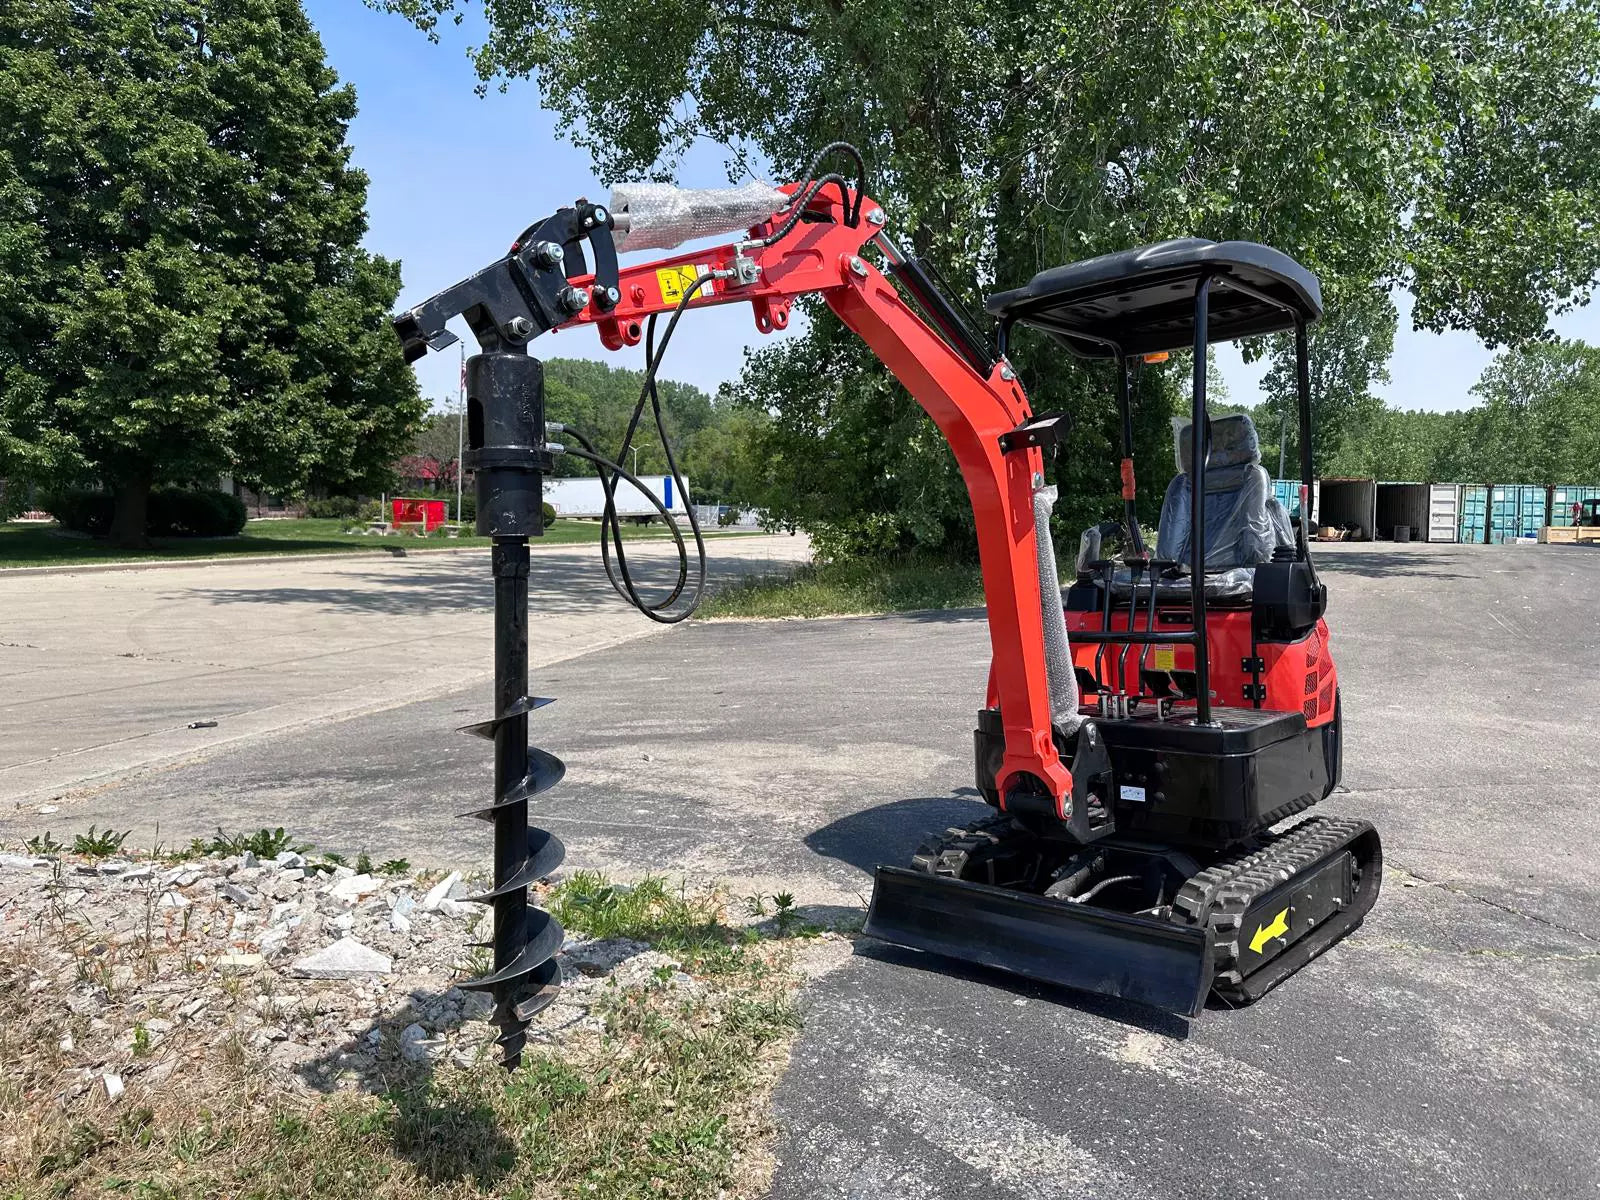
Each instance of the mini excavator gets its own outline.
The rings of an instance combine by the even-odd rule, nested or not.
[[[815,295],[881,359],[948,440],[972,500],[993,660],[974,735],[976,781],[993,814],[927,840],[908,866],[879,867],[864,932],[887,942],[1194,1017],[1211,996],[1227,1004],[1250,1003],[1356,927],[1375,902],[1381,879],[1380,839],[1367,821],[1314,816],[1276,827],[1330,794],[1340,778],[1341,701],[1320,582],[1307,543],[1312,475],[1307,328],[1322,315],[1318,280],[1284,254],[1255,243],[1178,239],[1055,268],[985,302],[997,325],[992,341],[949,294],[932,266],[895,245],[882,207],[865,194],[861,154],[841,142],[821,150],[803,182],[694,191],[661,184],[617,185],[607,205],[581,199],[522,232],[502,259],[394,319],[408,362],[457,341],[445,324],[462,315],[481,347],[467,363],[468,468],[475,472],[478,533],[491,537],[496,599],[495,716],[466,730],[495,742],[495,796],[476,816],[495,826],[494,886],[476,899],[494,907],[494,970],[464,985],[492,993],[505,1066],[518,1065],[528,1022],[559,990],[560,925],[528,900],[528,888],[563,861],[561,842],[529,823],[529,803],[561,779],[561,761],[527,742],[530,715],[547,701],[528,694],[528,539],[542,533],[541,482],[557,454],[575,454],[596,466],[609,499],[601,549],[613,586],[650,618],[670,623],[692,613],[704,576],[704,550],[692,505],[685,505],[698,558],[694,582],[686,542],[663,504],[678,552],[678,585],[652,603],[633,584],[611,498],[623,482],[650,494],[620,463],[648,404],[661,427],[655,371],[686,310],[747,302],[761,333],[785,328],[795,298]],[[1051,537],[1047,466],[1066,430],[1062,415],[1033,412],[1006,352],[1021,330],[1050,337],[1073,356],[1112,364],[1121,421],[1121,516],[1085,535],[1075,577],[1063,592]],[[1297,352],[1301,479],[1297,520],[1274,498],[1248,417],[1207,417],[1207,344],[1292,330]],[[542,365],[526,349],[541,333],[590,325],[610,350],[647,343],[644,385],[622,452],[609,460],[581,432],[544,421]],[[1135,515],[1132,400],[1134,372],[1177,348],[1193,351],[1192,411],[1176,433],[1178,472],[1164,498],[1155,548],[1147,547]],[[660,250],[743,231],[723,244],[622,267],[618,251]],[[1122,552],[1106,558],[1097,549],[1114,533]],[[855,170],[817,173],[835,155]],[[658,348],[655,320],[669,318]]]

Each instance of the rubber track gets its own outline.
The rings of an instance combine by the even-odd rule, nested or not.
[[[1255,848],[1231,856],[1192,876],[1176,896],[1173,909],[1193,924],[1209,923],[1214,930],[1214,990],[1226,999],[1245,1000],[1239,989],[1243,979],[1239,967],[1245,915],[1256,900],[1370,830],[1368,821],[1323,817],[1312,817],[1281,833],[1261,835]]]
[[[969,863],[976,854],[997,849],[1009,838],[1026,832],[1011,816],[999,814],[975,822],[965,827],[948,827],[944,834],[930,837],[922,843],[912,857],[911,868],[935,876],[962,879]]]

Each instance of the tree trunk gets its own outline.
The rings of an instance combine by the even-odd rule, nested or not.
[[[149,472],[144,471],[118,481],[113,492],[113,513],[109,531],[109,541],[117,547],[131,549],[146,549],[150,544],[146,534],[148,504],[152,483]]]

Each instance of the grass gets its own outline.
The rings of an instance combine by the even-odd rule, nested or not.
[[[382,550],[393,551],[488,546],[491,540],[467,534],[457,538],[372,535],[342,532],[339,519],[304,519],[250,520],[241,536],[226,538],[157,538],[149,551],[130,551],[112,546],[102,540],[65,533],[53,524],[0,522],[0,567],[79,565],[86,563],[198,558],[224,558],[241,555],[307,555]],[[551,525],[537,544],[572,544],[598,542],[600,523],[592,521],[560,520]],[[625,537],[646,539],[668,537],[664,528],[654,524],[646,526],[624,525]],[[707,531],[709,536],[729,536],[719,532]]]
[[[979,607],[985,603],[978,566],[931,556],[908,556],[881,560],[847,560],[802,566],[791,574],[777,577],[748,577],[710,597],[701,607],[702,616],[717,618],[758,618],[803,617]]]
[[[694,987],[677,987],[670,967],[623,987],[611,979],[591,1012],[599,1027],[529,1044],[521,1070],[508,1076],[485,1060],[470,1071],[444,1065],[402,1073],[383,1094],[296,1094],[273,1082],[237,1037],[206,1052],[204,1085],[140,1087],[137,1072],[119,1103],[108,1105],[95,1089],[63,1103],[60,1081],[76,1073],[56,1043],[85,1021],[28,989],[33,949],[19,945],[0,951],[0,1057],[12,1064],[0,1084],[0,1196],[302,1197],[386,1200],[672,1197],[687,1200],[752,1197],[764,1192],[771,1165],[767,1100],[799,1023],[793,1000],[800,978],[790,965],[794,946],[780,933],[735,927],[724,920],[727,895],[649,879],[629,888],[584,871],[541,898],[576,933],[641,940],[666,953],[693,977]],[[95,941],[56,918],[53,945],[91,957]],[[150,1056],[151,1038],[136,1025],[129,1056]]]

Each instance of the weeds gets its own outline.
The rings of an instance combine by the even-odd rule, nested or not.
[[[26,840],[25,845],[30,853],[41,856],[51,856],[59,854],[66,849],[65,845],[55,840],[51,832],[47,831],[41,835],[36,835]]]
[[[600,1027],[582,1024],[531,1042],[516,1075],[439,1063],[427,1072],[399,1071],[385,1094],[288,1095],[261,1088],[260,1053],[236,1031],[209,1044],[198,1087],[164,1087],[142,1094],[135,1071],[121,1108],[91,1105],[81,1114],[55,1108],[51,1089],[8,1096],[0,1083],[0,1119],[29,1131],[26,1155],[0,1157],[0,1196],[123,1194],[166,1197],[303,1195],[358,1200],[381,1194],[394,1200],[628,1197],[741,1200],[764,1193],[771,1126],[766,1101],[798,1022],[793,997],[800,978],[787,967],[790,945],[771,934],[795,924],[793,896],[760,897],[762,909],[777,916],[762,935],[724,922],[725,893],[649,879],[629,888],[584,871],[547,893],[545,901],[576,935],[637,938],[671,955],[696,978],[689,983],[666,963],[637,985],[607,986],[593,1010]],[[132,1025],[131,1058],[148,1062],[163,1052],[146,1013]],[[69,911],[57,915],[61,937],[79,934]],[[217,979],[223,996],[240,1000],[238,979]],[[489,967],[486,949],[472,951],[479,972]],[[269,1001],[259,1016],[275,1024],[280,1014]]]
[[[411,865],[407,859],[389,859],[378,865],[377,870],[380,874],[388,876],[402,876],[410,871]]]
[[[96,826],[92,825],[87,833],[74,836],[73,853],[95,859],[108,857],[118,852],[132,830],[126,830],[119,834],[109,829],[97,833]]]
[[[197,839],[195,845],[204,846],[202,853],[214,853],[232,856],[249,852],[261,859],[272,859],[285,852],[305,854],[313,848],[308,844],[300,843],[282,827],[269,830],[264,828],[252,834],[226,834],[219,826],[216,837],[207,843],[202,843]]]

